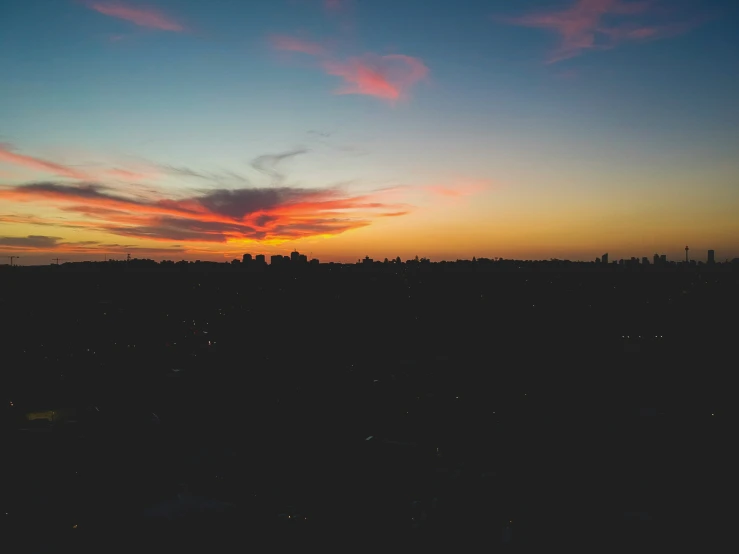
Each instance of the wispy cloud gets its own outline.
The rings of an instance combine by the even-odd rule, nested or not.
[[[576,0],[566,9],[537,12],[517,17],[494,19],[510,24],[553,31],[559,35],[559,45],[549,54],[548,63],[554,63],[572,58],[590,50],[604,50],[613,48],[624,42],[652,40],[678,35],[691,29],[697,23],[664,21],[665,12],[658,9],[659,4],[658,0]],[[645,17],[651,17],[652,21],[646,22]],[[655,17],[661,20],[655,22]]]
[[[109,176],[120,179],[127,180],[137,181],[145,179],[149,176],[145,175],[147,174],[139,173],[122,169],[114,168],[106,172]]]
[[[147,179],[154,179],[159,174],[154,170],[147,167],[144,171],[140,167],[133,169],[125,169],[118,167],[106,169],[103,164],[88,164],[84,167],[94,167],[84,172],[77,166],[63,164],[38,157],[19,153],[10,145],[0,143],[0,164],[7,164],[56,176],[85,181],[93,181],[97,179],[113,179],[130,182],[135,182]]]
[[[428,67],[419,59],[403,55],[389,55],[383,56],[367,55],[363,57],[352,58],[344,62],[327,61],[324,65],[325,70],[331,75],[340,77],[344,80],[344,84],[336,90],[336,94],[354,94],[367,95],[393,101],[406,97],[410,88],[428,75]]]
[[[272,47],[278,50],[300,52],[320,58],[320,66],[327,74],[341,78],[344,84],[335,90],[335,94],[355,94],[372,96],[393,102],[407,97],[411,87],[428,76],[429,70],[421,59],[401,54],[382,55],[371,54],[343,59],[335,56],[327,49],[317,43],[283,35],[270,37],[269,41]]]
[[[251,164],[254,169],[270,177],[274,185],[284,182],[285,175],[278,171],[277,167],[280,163],[300,155],[308,152],[308,150],[303,148],[300,148],[277,154],[262,155],[254,159]]]
[[[40,171],[62,177],[66,177],[76,179],[87,179],[89,175],[72,167],[67,166],[42,159],[17,153],[11,147],[7,145],[0,144],[0,162],[14,165]]]
[[[323,4],[325,9],[330,11],[339,10],[345,7],[345,0],[323,0]]]
[[[144,27],[167,31],[180,32],[185,30],[184,26],[170,17],[155,9],[146,7],[138,7],[118,2],[104,2],[92,0],[86,3],[89,8],[108,16],[126,20],[139,26]]]
[[[272,47],[277,50],[284,51],[299,52],[315,56],[324,56],[327,52],[325,47],[317,42],[309,41],[285,35],[272,35],[268,39]]]

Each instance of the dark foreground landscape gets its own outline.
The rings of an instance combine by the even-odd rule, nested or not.
[[[504,264],[384,264],[253,271],[213,268],[77,267],[0,269],[0,311],[3,319],[0,394],[3,405],[2,535],[18,545],[12,552],[165,551],[176,547],[222,552],[320,546],[344,551],[374,545],[393,552],[413,547],[465,552],[541,552],[545,549],[641,551],[691,543],[708,550],[724,542],[732,525],[728,484],[734,460],[736,314],[739,303],[739,272],[731,265],[636,268],[512,263]]]

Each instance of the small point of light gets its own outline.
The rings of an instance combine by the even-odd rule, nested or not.
[[[78,528],[78,525],[76,524],[71,527],[74,529]]]

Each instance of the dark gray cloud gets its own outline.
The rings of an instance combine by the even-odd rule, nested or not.
[[[222,189],[211,191],[195,200],[211,212],[237,219],[241,219],[246,215],[274,208],[280,205],[306,199],[316,195],[316,191],[286,187],[278,188],[251,188],[230,190]]]
[[[132,236],[160,240],[171,240],[217,242],[226,242],[229,235],[246,236],[252,235],[255,231],[252,227],[235,223],[212,221],[202,221],[183,218],[167,217],[153,219],[150,225],[134,226],[125,226],[113,225],[105,227],[105,231],[124,236]]]
[[[58,247],[58,242],[63,239],[61,237],[57,237],[38,235],[31,235],[24,237],[0,237],[0,246],[18,248],[41,249]]]
[[[107,227],[103,230],[122,236],[142,238],[154,240],[172,240],[185,241],[214,242],[221,243],[226,242],[226,236],[219,233],[206,233],[156,225],[158,226],[141,226],[133,227],[113,226]]]

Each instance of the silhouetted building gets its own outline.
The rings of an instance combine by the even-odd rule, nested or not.
[[[609,262],[609,255],[608,253],[604,253],[601,258],[603,264],[608,264]]]
[[[298,251],[296,250],[292,252],[290,256],[290,261],[293,263],[298,263],[300,260],[300,255]]]
[[[252,262],[252,255],[250,254],[244,254],[243,257],[242,261],[244,264],[248,264]]]
[[[283,263],[284,260],[282,255],[272,255],[270,259],[270,262],[272,266],[277,266]]]
[[[660,258],[660,263],[662,264],[666,264],[667,261],[666,256],[667,255],[661,255]]]
[[[301,264],[307,263],[307,255],[301,254],[298,259]]]
[[[710,264],[714,264],[715,262],[715,251],[711,249],[712,250],[708,250],[707,263]]]
[[[255,256],[255,262],[260,265],[265,265],[266,263],[265,255],[263,254],[259,254]]]
[[[660,263],[660,257],[656,252],[653,257],[653,261],[654,265],[659,265]]]
[[[318,266],[320,262],[319,261],[318,259],[314,258],[313,257],[310,261],[310,265],[314,266]]]
[[[650,265],[649,259],[646,257],[642,257],[642,262],[641,260],[642,265]]]
[[[372,259],[368,256],[366,256],[363,261],[362,263],[366,265],[369,265],[373,263],[373,259]]]

